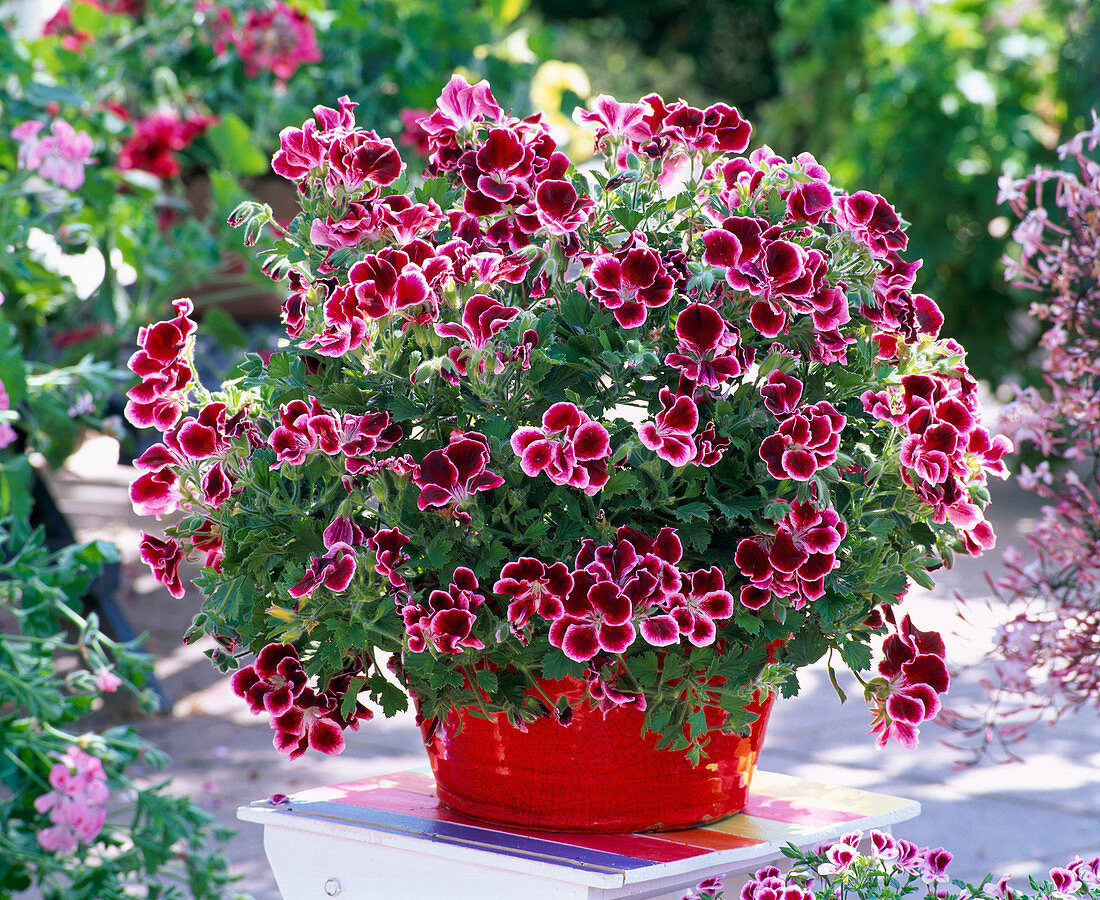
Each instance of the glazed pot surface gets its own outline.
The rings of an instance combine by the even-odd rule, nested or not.
[[[576,706],[569,726],[550,718],[536,720],[525,733],[511,726],[501,713],[488,720],[461,709],[423,730],[440,800],[454,811],[492,823],[555,831],[602,832],[660,831],[694,827],[732,815],[744,806],[774,698],[771,694],[748,708],[759,715],[747,737],[712,732],[705,746],[707,755],[694,766],[682,752],[659,749],[657,733],[640,734],[645,713],[631,708],[614,708],[606,717],[591,705]],[[561,694],[584,696],[581,683],[547,682],[542,686],[552,700]]]

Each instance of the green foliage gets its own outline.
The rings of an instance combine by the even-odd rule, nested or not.
[[[0,457],[0,482],[9,488],[0,495],[0,898],[9,898],[32,887],[46,900],[102,900],[144,890],[146,896],[220,898],[229,896],[230,875],[217,847],[227,836],[212,826],[213,817],[186,799],[170,795],[166,785],[142,786],[128,773],[133,766],[160,768],[168,760],[127,726],[98,733],[83,730],[82,719],[101,700],[96,674],[109,672],[121,679],[121,687],[151,709],[155,701],[145,688],[151,661],[132,646],[111,640],[99,630],[95,614],[83,614],[80,600],[95,574],[118,557],[115,546],[101,542],[79,544],[51,554],[45,547],[41,531],[29,531],[17,499],[28,496],[30,472],[25,459]],[[46,851],[35,836],[51,824],[48,815],[37,811],[33,800],[51,789],[47,777],[61,754],[74,744],[102,761],[111,795],[131,802],[115,804],[99,836],[70,853]]]
[[[972,370],[995,381],[1022,365],[1013,324],[1021,315],[1023,300],[1011,293],[998,272],[1008,224],[997,204],[998,180],[1004,170],[1019,173],[1052,159],[1056,138],[1070,123],[1083,124],[1088,105],[1098,98],[1084,93],[1097,77],[1096,57],[1086,50],[1096,39],[1096,10],[1077,0],[1054,0],[1025,7],[992,0],[884,4],[873,0],[781,0],[773,45],[779,69],[780,94],[764,106],[759,119],[770,144],[783,154],[809,146],[839,184],[885,195],[910,224],[907,258],[923,259],[922,289],[937,300],[947,320],[943,329],[966,345]],[[1079,65],[1065,66],[1065,56],[1073,56]]]

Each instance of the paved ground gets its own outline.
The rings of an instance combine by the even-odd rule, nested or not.
[[[851,699],[841,706],[822,670],[809,670],[800,697],[776,705],[761,762],[763,769],[920,800],[924,814],[894,832],[923,845],[944,845],[955,854],[953,875],[975,880],[985,873],[1039,874],[1079,853],[1087,858],[1100,854],[1100,732],[1096,716],[1080,717],[1034,731],[1024,748],[1027,763],[955,770],[952,765],[960,754],[939,742],[950,734],[932,725],[925,726],[919,751],[877,750],[866,733],[868,718],[855,680],[844,686]],[[108,537],[122,548],[126,581],[122,602],[135,627],[148,633],[148,647],[158,660],[156,671],[175,701],[170,714],[137,722],[138,730],[173,756],[173,788],[194,797],[240,831],[227,847],[231,865],[242,876],[241,887],[262,900],[279,898],[263,853],[259,827],[235,822],[236,806],[272,794],[425,764],[426,758],[410,716],[372,722],[351,738],[343,756],[331,758],[310,754],[290,764],[271,749],[269,725],[249,714],[202,655],[203,646],[183,647],[180,638],[199,604],[195,595],[176,601],[160,588],[137,559],[139,520],[131,513],[125,490],[133,471],[117,464],[117,449],[110,441],[92,441],[54,481],[61,505],[75,521],[82,537]],[[918,625],[943,629],[953,660],[977,660],[989,627],[965,629],[955,617],[955,591],[974,601],[989,595],[982,562],[963,561],[931,592],[912,597],[910,609]],[[1018,540],[1037,510],[1032,498],[1010,487],[997,490],[994,517],[1002,544]],[[975,674],[955,680],[950,696],[977,696]]]

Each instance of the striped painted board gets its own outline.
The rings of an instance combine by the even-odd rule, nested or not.
[[[240,818],[278,828],[340,836],[374,845],[391,844],[449,860],[477,858],[497,868],[533,874],[539,870],[561,881],[604,888],[631,885],[722,868],[747,872],[778,856],[780,848],[790,842],[806,848],[856,829],[884,828],[919,814],[918,802],[859,790],[830,786],[758,770],[747,805],[741,813],[708,826],[672,832],[639,834],[582,834],[543,832],[485,824],[445,809],[438,801],[430,772],[423,768],[301,791],[280,802],[257,801],[239,811]]]

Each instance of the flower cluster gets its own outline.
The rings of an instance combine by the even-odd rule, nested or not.
[[[131,497],[140,513],[185,513],[166,538],[146,537],[141,550],[156,574],[178,594],[178,560],[192,551],[206,562],[197,584],[211,597],[195,626],[218,639],[227,667],[248,650],[261,655],[237,677],[253,710],[268,711],[284,752],[339,748],[332,729],[355,726],[368,699],[390,713],[405,703],[392,678],[412,693],[425,720],[465,703],[508,715],[519,726],[547,713],[538,696],[543,679],[572,679],[599,710],[634,707],[671,743],[698,751],[709,729],[742,724],[754,692],[797,691],[796,668],[833,649],[856,661],[879,636],[887,641],[871,700],[877,736],[911,745],[947,685],[939,639],[891,612],[906,590],[960,549],[978,553],[993,540],[983,515],[986,477],[1003,474],[1006,445],[981,427],[974,385],[957,344],[938,335],[943,320],[931,300],[913,292],[918,264],[905,262],[902,222],[883,197],[841,191],[810,154],[784,160],[765,146],[744,155],[752,130],[732,106],[600,99],[577,118],[593,126],[603,167],[577,172],[540,116],[519,118],[502,109],[488,86],[454,76],[418,123],[429,162],[422,178],[411,177],[394,143],[359,125],[348,97],[283,132],[272,168],[296,185],[303,210],[264,256],[269,271],[287,273],[286,345],[266,359],[245,359],[235,380],[213,395],[194,379],[191,309],[180,300],[177,318],[142,331],[131,367],[142,379],[130,393],[129,418],[160,429],[164,439],[142,457]],[[275,221],[264,207],[245,203],[233,217],[252,239]]]
[[[110,793],[101,761],[73,744],[50,770],[48,781],[52,790],[37,797],[34,802],[35,809],[41,814],[48,813],[51,825],[40,830],[37,835],[38,843],[48,851],[64,854],[76,850],[79,845],[92,843],[102,830],[107,815],[106,804]]]
[[[349,728],[357,731],[360,720],[372,718],[370,710],[359,704],[354,704],[348,715],[341,709],[341,701],[347,690],[347,675],[336,676],[325,691],[316,691],[307,684],[307,678],[295,648],[288,644],[268,644],[253,663],[238,670],[231,679],[231,687],[237,695],[244,699],[253,713],[268,712],[274,733],[273,746],[291,759],[299,757],[310,747],[326,754],[339,754],[344,748],[344,731]]]
[[[856,900],[887,900],[905,895],[930,900],[1066,900],[1093,897],[1100,886],[1100,859],[1086,860],[1078,856],[1064,866],[1050,868],[1047,880],[1030,879],[1030,893],[1011,888],[1008,875],[997,879],[988,874],[977,886],[949,878],[948,869],[953,855],[942,847],[923,847],[874,828],[868,832],[854,831],[806,852],[788,844],[782,851],[794,863],[788,873],[769,865],[750,876],[741,890],[741,900],[832,900],[841,895]],[[711,877],[684,895],[682,900],[720,900],[723,896],[721,879]]]
[[[195,113],[182,117],[174,111],[164,110],[155,112],[132,122],[130,133],[125,139],[118,153],[117,166],[120,170],[138,169],[165,178],[172,178],[181,174],[181,165],[176,153],[185,149],[214,122],[215,118]]]
[[[205,0],[196,5],[209,22],[209,36],[215,52],[220,56],[227,54],[232,46],[245,65],[245,75],[252,79],[264,71],[271,71],[281,83],[287,81],[300,66],[321,61],[321,55],[314,26],[306,14],[293,6],[279,0],[268,8],[249,8],[240,24],[230,8]]]
[[[29,120],[15,127],[10,135],[20,143],[17,161],[19,168],[37,172],[44,179],[69,190],[77,190],[85,181],[85,166],[90,160],[94,141],[85,130],[77,132],[69,123],[61,119],[55,119],[50,125],[48,134],[41,135],[45,122]]]
[[[1096,152],[1100,139],[1100,122],[1094,114],[1093,127],[1062,144],[1058,153],[1075,171],[1040,168],[1022,178],[1003,177],[999,201],[1008,203],[1020,221],[1013,233],[1021,255],[1005,259],[1006,277],[1017,286],[1041,295],[1029,311],[1041,328],[1043,387],[1017,388],[1015,400],[1005,407],[1000,426],[1023,448],[1029,447],[1044,459],[1021,473],[1020,484],[1047,502],[1027,539],[1028,553],[1011,548],[1004,557],[1006,572],[992,583],[1005,602],[1022,602],[1025,607],[1000,629],[991,657],[998,676],[990,681],[996,703],[989,721],[959,722],[986,750],[991,739],[1007,746],[1022,737],[1029,722],[1044,715],[1059,716],[1070,710],[1100,706],[1100,605],[1097,601],[1100,569],[1100,335],[1095,324],[1100,311],[1100,289],[1096,277],[1100,229],[1100,166]]]

